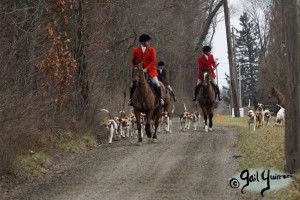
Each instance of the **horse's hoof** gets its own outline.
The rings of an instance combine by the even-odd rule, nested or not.
[[[157,143],[157,139],[152,139],[152,143]]]

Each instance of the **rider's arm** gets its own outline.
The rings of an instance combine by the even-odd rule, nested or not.
[[[213,71],[216,67],[216,63],[213,55],[211,53],[212,63]]]
[[[151,62],[145,67],[149,70],[150,70],[155,66],[156,62],[156,53],[153,47],[152,47],[148,50],[150,50],[151,58]]]

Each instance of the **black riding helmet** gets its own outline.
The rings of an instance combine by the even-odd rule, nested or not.
[[[142,34],[139,38],[139,40],[141,43],[146,41],[150,41],[151,39],[151,37],[150,36],[146,34]]]
[[[158,62],[158,66],[164,66],[164,62],[163,61],[159,61],[161,62]]]
[[[211,51],[211,47],[209,46],[204,46],[202,50],[203,50],[204,53],[210,52]]]

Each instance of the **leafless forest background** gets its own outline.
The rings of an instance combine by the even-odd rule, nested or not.
[[[196,81],[197,64],[197,58],[204,43],[208,43],[213,35],[214,17],[216,13],[222,11],[222,1],[208,0],[189,1],[173,0],[53,0],[49,1],[41,0],[1,0],[0,7],[0,61],[1,65],[0,80],[0,174],[7,173],[13,173],[13,164],[16,156],[30,149],[40,149],[47,148],[57,141],[65,138],[65,132],[70,130],[78,134],[86,132],[97,133],[102,115],[100,108],[106,108],[112,111],[113,115],[118,115],[125,101],[125,112],[129,110],[127,105],[130,80],[130,60],[133,46],[138,45],[138,38],[141,33],[149,33],[152,37],[152,45],[157,49],[157,58],[165,62],[169,71],[169,78],[173,88],[181,102],[190,102]],[[268,29],[262,33],[258,90],[264,90],[274,86],[284,90],[284,69],[280,57],[282,53],[282,43],[280,2],[275,1],[268,4],[265,24],[259,24]],[[182,106],[175,109],[178,113],[184,110]],[[257,5],[253,0],[249,5]],[[249,6],[249,12],[255,10]]]

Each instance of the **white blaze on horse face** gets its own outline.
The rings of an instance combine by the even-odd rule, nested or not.
[[[204,80],[205,78],[208,74],[208,72],[204,72],[203,74]]]

